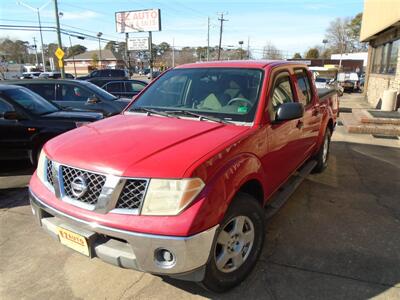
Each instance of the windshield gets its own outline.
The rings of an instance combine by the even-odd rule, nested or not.
[[[130,107],[129,111],[137,110],[140,108],[147,108],[160,111],[186,111],[214,117],[227,121],[252,122],[257,108],[263,73],[261,69],[227,68],[197,68],[195,69],[175,69],[168,72],[162,76],[141,95]]]
[[[33,114],[38,115],[42,115],[54,112],[60,110],[56,106],[51,103],[37,94],[27,89],[23,88],[16,88],[14,89],[8,89],[4,90],[5,94],[18,104]]]
[[[83,84],[97,95],[101,97],[100,98],[104,100],[111,101],[118,99],[118,98],[104,90],[94,84],[85,81],[81,81],[82,85]]]

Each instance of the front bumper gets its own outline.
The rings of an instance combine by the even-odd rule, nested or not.
[[[76,233],[86,238],[89,243],[90,252],[92,257],[97,257],[106,262],[120,267],[133,269],[154,274],[167,275],[197,281],[201,281],[204,274],[202,267],[207,263],[215,235],[218,225],[195,235],[187,237],[181,237],[146,234],[122,230],[89,222],[73,217],[53,208],[38,198],[35,194],[30,191],[30,201],[33,213],[41,227],[47,231],[54,239],[59,239],[58,234],[58,226]],[[165,249],[169,251],[173,254],[175,259],[173,264],[165,265],[159,262],[156,258],[156,252],[160,249]]]

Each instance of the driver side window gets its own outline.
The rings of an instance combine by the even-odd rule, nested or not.
[[[15,109],[7,102],[1,98],[0,99],[0,113],[3,113],[9,111],[14,111]]]
[[[277,112],[279,108],[283,103],[294,102],[293,90],[292,89],[291,80],[289,74],[285,73],[282,75],[278,76],[277,80],[275,82],[272,94],[270,101],[271,105],[270,106],[270,116],[271,120],[274,120]]]

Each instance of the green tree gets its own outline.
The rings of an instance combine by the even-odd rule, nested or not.
[[[297,53],[294,54],[292,58],[295,59],[302,59],[302,58],[301,54],[297,52]]]
[[[72,45],[74,46],[68,48],[68,57],[70,57],[78,55],[82,53],[86,52],[87,48],[86,47],[79,44],[75,45]]]
[[[310,59],[315,59],[319,58],[320,54],[319,56],[319,50],[316,48],[310,48],[305,54],[305,58]]]

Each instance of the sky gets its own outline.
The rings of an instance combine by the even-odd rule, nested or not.
[[[98,32],[102,32],[104,38],[120,41],[124,40],[124,35],[116,32],[115,21],[115,12],[119,11],[157,8],[161,9],[162,32],[153,32],[153,43],[159,44],[164,41],[179,48],[186,46],[207,46],[207,17],[210,17],[210,46],[218,45],[219,37],[219,14],[223,12],[225,17],[222,45],[238,47],[238,41],[244,41],[244,49],[249,41],[251,51],[257,57],[261,56],[263,47],[268,43],[272,43],[285,54],[290,56],[297,52],[303,53],[310,47],[317,45],[322,45],[326,29],[331,21],[339,17],[352,17],[363,10],[363,0],[266,0],[262,1],[212,0],[197,1],[193,0],[160,0],[156,1],[148,0],[58,0],[59,11],[64,14],[60,19],[61,27],[67,29],[94,35]],[[20,25],[37,26],[37,13],[12,0],[0,0],[0,25]],[[54,5],[52,0],[20,0],[26,4],[35,8],[47,5],[40,10],[42,26],[55,26]],[[40,36],[38,32],[22,31],[12,31],[0,29],[0,37],[26,40],[33,44],[33,36],[39,41]],[[90,50],[98,49],[98,41],[72,39],[72,44],[82,44]],[[45,44],[57,41],[56,32],[43,32],[43,39]],[[139,37],[147,35],[143,33],[131,33],[131,37]],[[69,45],[68,37],[63,36],[63,45]]]

